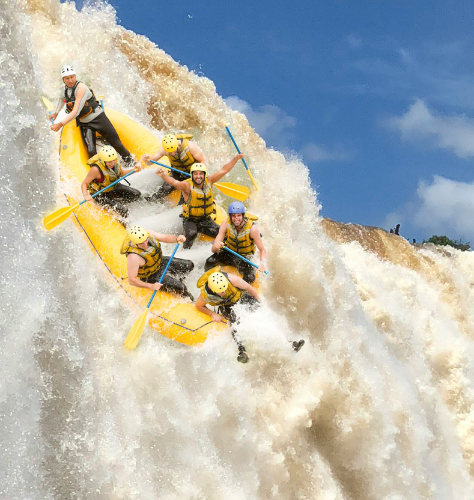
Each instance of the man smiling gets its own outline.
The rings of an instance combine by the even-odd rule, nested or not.
[[[237,361],[245,363],[249,360],[246,350],[239,337],[237,330],[239,323],[239,317],[233,309],[236,304],[240,303],[245,305],[251,310],[255,310],[259,305],[261,298],[255,288],[241,278],[231,273],[226,273],[221,270],[220,266],[217,266],[209,270],[200,277],[197,283],[200,293],[198,298],[195,303],[196,309],[202,313],[210,316],[211,320],[215,322],[220,322],[225,319],[231,322],[231,334],[238,347],[238,354]],[[303,339],[291,342],[293,350],[297,353],[305,343]],[[213,306],[218,308],[217,312],[209,309],[208,305]]]
[[[162,140],[162,146],[157,152],[152,155],[144,154],[141,161],[159,161],[162,157],[166,156],[170,162],[170,166],[182,172],[180,173],[172,171],[170,176],[178,181],[182,181],[186,180],[193,164],[197,163],[206,164],[202,151],[196,143],[190,141],[193,136],[189,134],[166,134]],[[167,183],[163,183],[159,190],[150,196],[150,201],[160,201],[174,190],[174,187]]]
[[[225,165],[217,172],[209,176],[207,174],[207,166],[201,163],[194,163],[190,170],[191,178],[184,181],[179,181],[166,174],[164,168],[158,168],[156,174],[161,177],[164,181],[183,193],[184,201],[182,213],[183,223],[186,239],[183,248],[191,248],[199,232],[215,238],[219,231],[219,225],[214,221],[216,213],[216,209],[212,191],[212,186],[228,173],[229,173],[239,160],[243,158],[244,154],[237,154],[230,162]]]
[[[128,281],[133,286],[157,291],[162,288],[166,291],[171,291],[193,300],[193,296],[179,278],[183,277],[193,270],[194,266],[192,261],[185,259],[174,258],[171,263],[166,274],[161,283],[159,281],[171,257],[163,256],[160,242],[169,243],[182,243],[186,238],[182,235],[176,236],[169,234],[158,233],[140,226],[133,226],[129,231],[122,245],[120,252],[127,256],[127,263]]]
[[[266,252],[259,229],[255,224],[256,217],[246,213],[245,207],[242,202],[232,202],[228,208],[229,218],[221,224],[218,235],[214,241],[212,248],[213,255],[208,258],[205,263],[205,269],[206,271],[219,264],[235,266],[242,274],[245,281],[249,283],[254,283],[256,276],[256,271],[254,267],[238,257],[231,253],[223,250],[224,245],[246,259],[250,259],[254,254],[257,248],[259,250],[260,264],[257,271],[264,272],[266,269]]]

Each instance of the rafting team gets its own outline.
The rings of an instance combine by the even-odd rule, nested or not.
[[[196,309],[211,317],[212,321],[219,322],[226,318],[233,324],[231,332],[239,351],[237,360],[244,363],[249,360],[245,348],[237,336],[236,326],[239,320],[233,308],[239,302],[254,310],[262,300],[252,283],[256,280],[256,268],[238,256],[250,260],[258,249],[260,262],[257,270],[263,273],[266,269],[266,252],[259,229],[255,224],[257,217],[247,214],[243,202],[232,202],[228,208],[228,217],[220,226],[215,222],[216,208],[211,187],[228,173],[244,155],[238,154],[214,174],[208,174],[205,158],[199,146],[191,141],[192,136],[188,134],[168,134],[163,137],[161,149],[151,155],[146,154],[140,159],[147,163],[167,157],[173,170],[169,176],[163,168],[157,168],[156,173],[164,181],[159,190],[146,199],[153,202],[161,201],[174,190],[180,191],[182,196],[183,235],[162,234],[139,226],[132,226],[119,252],[127,256],[128,281],[133,286],[155,290],[171,291],[195,301],[181,279],[193,270],[194,264],[191,260],[175,258],[169,264],[170,258],[162,254],[161,243],[183,243],[183,248],[190,249],[199,233],[215,238],[212,247],[212,255],[205,261],[205,272],[196,283],[201,293],[195,303]],[[51,116],[53,122],[65,104],[67,116],[61,122],[51,125],[51,130],[58,131],[75,118],[88,152],[90,169],[81,185],[81,190],[85,200],[90,201],[93,195],[133,170],[138,171],[143,170],[122,143],[115,129],[91,89],[77,79],[73,66],[66,66],[60,71],[65,87]],[[141,198],[141,193],[136,189],[119,183],[94,198],[96,202],[114,211],[123,224],[128,214],[127,204]],[[96,131],[110,144],[96,152]],[[235,266],[242,277],[222,271],[220,265]],[[303,346],[304,340],[292,341],[292,347],[296,352]],[[168,270],[161,283],[158,282],[168,264]],[[207,305],[218,307],[218,313],[209,309]]]

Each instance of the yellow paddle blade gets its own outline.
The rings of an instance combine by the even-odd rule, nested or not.
[[[48,99],[43,96],[42,99],[42,100],[44,104],[50,113],[51,112],[52,112],[54,108],[53,104]]]
[[[243,202],[247,199],[250,193],[249,188],[232,183],[228,183],[224,182],[225,183],[217,183],[213,185],[223,193],[228,196]]]
[[[148,307],[142,314],[135,322],[126,338],[125,343],[125,347],[131,350],[136,347],[141,337],[143,331],[146,324],[148,309]]]
[[[64,207],[60,209],[45,217],[44,221],[44,225],[47,230],[50,230],[58,225],[68,218],[73,211],[80,205],[80,202],[70,207]]]

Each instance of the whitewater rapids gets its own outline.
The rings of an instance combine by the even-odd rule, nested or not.
[[[474,491],[474,254],[415,247],[381,230],[340,224],[322,219],[306,166],[268,148],[242,115],[227,108],[212,82],[187,70],[145,38],[118,26],[113,8],[99,2],[78,12],[73,4],[51,0],[1,0],[0,35],[0,153],[3,165],[0,204],[1,280],[0,303],[1,353],[0,376],[0,498],[10,499],[186,499],[227,500],[282,499],[401,500],[407,499],[472,500]],[[56,134],[50,131],[41,96],[56,97],[60,89],[59,68],[72,62],[97,94],[106,94],[106,106],[120,110],[159,134],[172,130],[192,131],[212,168],[218,168],[235,154],[221,123],[229,122],[262,189],[252,193],[247,208],[258,217],[268,252],[271,274],[262,287],[265,306],[242,320],[241,331],[251,358],[247,366],[236,363],[236,348],[228,335],[209,340],[202,348],[188,348],[147,330],[137,350],[127,353],[122,342],[138,314],[125,306],[71,220],[50,232],[43,230],[42,218],[61,205]],[[242,166],[233,171],[228,181],[251,186]],[[288,339],[304,337],[306,344],[298,354],[291,353]],[[201,245],[192,254],[201,264],[210,251]],[[144,205],[135,208],[131,217],[152,216]],[[108,65],[105,73],[98,57]]]

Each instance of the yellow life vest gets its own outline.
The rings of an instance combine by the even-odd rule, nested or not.
[[[127,256],[132,253],[139,255],[145,260],[145,266],[139,266],[137,275],[139,279],[145,279],[154,274],[159,270],[163,256],[160,242],[155,238],[149,234],[148,241],[148,245],[146,249],[142,249],[132,245],[130,238],[127,236],[124,241],[121,248],[120,253]]]
[[[259,219],[254,216],[244,214],[244,224],[240,230],[236,229],[229,216],[227,220],[226,243],[227,247],[241,255],[253,255],[256,250],[256,246],[250,235],[250,232],[255,220]]]
[[[212,217],[216,212],[216,206],[213,198],[212,189],[206,175],[202,189],[198,188],[195,184],[192,179],[188,179],[182,182],[188,182],[192,188],[187,201],[183,203],[182,217],[193,220],[198,221],[208,217]]]
[[[92,195],[104,188],[116,181],[121,175],[121,167],[119,162],[117,159],[114,165],[113,169],[109,169],[105,163],[97,157],[99,156],[97,155],[88,160],[87,164],[92,166],[96,166],[99,170],[102,176],[102,179],[94,179],[88,186],[88,190]],[[106,190],[105,192],[109,192],[113,190],[114,187]]]
[[[170,154],[166,154],[166,155],[170,162],[171,167],[175,168],[184,172],[189,173],[191,166],[197,161],[189,151],[189,141],[194,137],[189,134],[178,134],[176,136],[180,144],[178,147],[178,157],[174,156]]]
[[[214,294],[207,285],[207,281],[210,275],[215,272],[221,272],[228,280],[228,274],[223,272],[222,271],[220,266],[216,266],[205,273],[198,279],[197,286],[200,290],[202,296],[206,303],[212,306],[224,306],[237,303],[240,299],[243,293],[243,291],[236,287],[229,281],[228,287],[225,292],[224,296]]]

